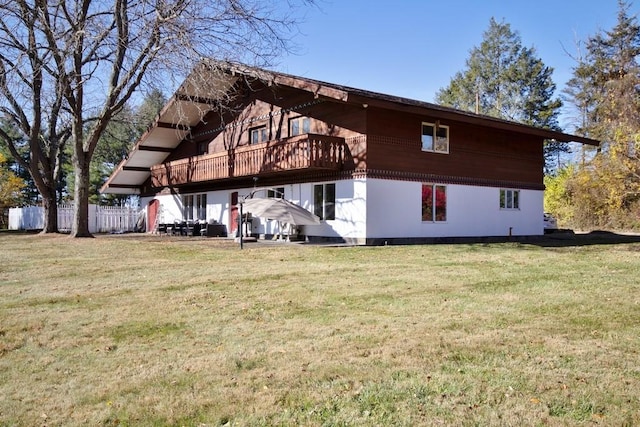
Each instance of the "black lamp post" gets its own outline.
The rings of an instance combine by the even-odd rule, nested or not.
[[[239,225],[239,231],[240,249],[243,249],[243,245],[244,241],[243,237],[244,217],[243,208],[244,200],[247,198],[252,198],[256,191],[257,182],[259,178],[255,175],[253,178],[253,190],[247,196],[243,197],[240,203],[239,216],[240,214]]]

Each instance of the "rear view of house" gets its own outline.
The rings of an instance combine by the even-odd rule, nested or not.
[[[210,62],[202,64],[182,85],[101,190],[106,193],[139,194],[148,214],[147,224],[200,220],[223,224],[229,236],[237,233],[240,205],[246,196],[283,197],[317,215],[321,223],[299,226],[299,233],[312,241],[335,241],[363,244],[428,241],[445,237],[525,236],[543,234],[543,141],[550,139],[596,145],[598,141],[447,108],[432,104],[239,65]],[[251,218],[248,232],[263,237],[278,233],[282,224],[267,218]]]

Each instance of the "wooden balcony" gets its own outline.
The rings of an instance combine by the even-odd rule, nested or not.
[[[163,187],[249,176],[257,176],[287,171],[319,169],[330,170],[338,170],[343,167],[345,156],[345,142],[343,138],[311,134],[307,134],[279,141],[272,141],[260,144],[239,147],[231,150],[178,160],[156,165],[151,168],[151,179],[153,187]]]

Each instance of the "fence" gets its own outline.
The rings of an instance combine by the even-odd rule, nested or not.
[[[127,207],[120,207],[89,205],[89,231],[92,233],[102,233],[125,232],[137,231],[139,218],[142,212],[138,209]],[[41,207],[32,206],[21,208],[11,208],[9,211],[9,230],[29,230],[42,229],[44,226],[44,209]],[[58,229],[63,232],[71,230],[73,218],[73,205],[58,205]]]

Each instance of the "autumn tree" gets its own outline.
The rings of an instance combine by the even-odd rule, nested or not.
[[[559,130],[558,118],[562,104],[561,100],[554,96],[556,86],[552,79],[553,69],[545,65],[537,56],[536,49],[523,46],[519,33],[512,30],[509,24],[491,18],[488,29],[484,32],[481,44],[471,49],[464,71],[457,72],[447,87],[440,89],[436,95],[436,102],[459,109],[548,129]],[[545,145],[546,166],[550,167],[559,152],[565,152],[569,150],[568,144],[548,141]]]
[[[10,151],[8,145],[4,139],[0,138],[0,152],[4,157],[8,166],[26,185],[23,187],[21,200],[24,205],[35,205],[39,203],[40,197],[36,186],[32,177],[29,172],[23,165],[28,162],[29,156],[28,144],[21,133],[0,116],[0,130],[11,140],[18,153],[19,161],[16,160]],[[62,187],[62,179],[56,186],[58,190],[58,198],[60,198]]]
[[[9,168],[6,156],[0,151],[0,228],[6,228],[7,224],[6,221],[8,208],[19,206],[23,198],[22,191],[25,185],[24,181],[19,177]]]
[[[580,193],[588,194],[597,193],[599,198],[593,197],[576,206],[591,215],[593,225],[615,228],[639,226],[640,189],[640,67],[638,60],[640,53],[640,27],[635,16],[629,16],[630,3],[620,0],[616,24],[610,31],[602,31],[589,38],[584,45],[585,51],[574,68],[572,78],[568,83],[565,95],[577,113],[578,120],[577,133],[602,141],[597,153],[585,153],[573,180],[568,184],[576,195]]]
[[[122,111],[129,100],[148,82],[160,83],[169,93],[205,57],[226,61],[236,61],[262,66],[271,63],[276,56],[289,48],[295,24],[296,7],[313,3],[313,0],[291,0],[285,3],[265,0],[170,0],[151,2],[118,0],[0,0],[0,112],[22,132],[28,144],[30,157],[22,165],[29,170],[42,197],[46,213],[45,232],[57,231],[57,216],[55,210],[55,183],[61,167],[61,156],[67,143],[71,145],[73,156],[75,212],[71,235],[78,237],[90,236],[88,224],[91,160],[111,120]],[[217,88],[204,76],[200,81],[204,93],[210,94]],[[6,134],[0,133],[0,138],[5,139],[15,157],[19,154]]]

